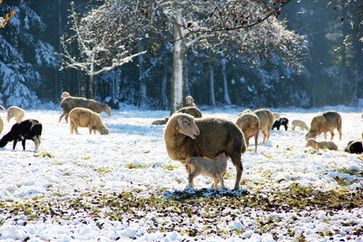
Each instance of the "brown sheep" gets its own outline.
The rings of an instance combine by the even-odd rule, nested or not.
[[[255,110],[254,112],[258,117],[260,121],[260,129],[263,135],[263,143],[265,143],[269,139],[273,124],[273,115],[271,111],[267,109],[257,109],[259,110]]]
[[[306,147],[312,146],[311,147],[315,148],[313,149],[325,149],[334,150],[338,150],[338,148],[336,144],[334,142],[330,141],[323,141],[319,142],[312,138],[309,138],[307,141]]]
[[[246,151],[246,144],[241,130],[232,122],[224,119],[216,118],[195,118],[188,114],[180,113],[176,113],[171,116],[166,125],[164,131],[164,140],[169,157],[174,160],[183,161],[192,156],[197,156],[211,158],[217,157],[222,152],[231,157],[232,163],[236,166],[237,174],[234,189],[239,189],[243,168],[240,155]]]
[[[85,108],[73,108],[69,114],[70,120],[70,128],[72,135],[74,131],[78,134],[78,127],[88,127],[89,129],[89,133],[91,134],[93,130],[95,134],[96,133],[96,129],[101,135],[105,135],[109,134],[109,130],[105,127],[99,114],[96,113],[89,109]]]
[[[309,130],[309,128],[305,122],[301,120],[293,120],[292,123],[292,130],[295,130],[296,127],[300,127],[300,129],[304,130],[302,131],[306,130]]]
[[[188,106],[194,107],[196,106],[195,102],[192,96],[187,96],[185,99],[185,107],[190,107]]]
[[[16,119],[16,123],[21,123],[24,117],[25,113],[25,111],[19,107],[15,106],[12,106],[7,109],[7,120],[9,123],[11,118],[15,118]]]
[[[310,129],[306,135],[305,134],[305,139],[314,138],[322,133],[324,133],[324,137],[326,140],[326,132],[330,132],[331,136],[331,140],[333,139],[334,135],[334,129],[337,129],[339,134],[339,138],[341,141],[342,135],[342,131],[341,133],[342,125],[342,119],[339,113],[338,113],[334,111],[327,111],[323,113],[314,117],[311,122]]]
[[[221,184],[221,188],[224,189],[224,182],[223,177],[226,171],[227,165],[227,156],[223,153],[222,153],[213,159],[208,159],[201,157],[189,157],[186,159],[184,164],[186,168],[188,175],[188,180],[189,184],[188,184],[187,188],[193,188],[194,184],[193,182],[194,178],[200,175],[207,176],[212,178],[214,182],[212,186],[213,189],[217,189],[219,181]]]
[[[190,115],[191,115],[196,118],[200,118],[202,117],[202,113],[201,112],[198,108],[194,106],[189,106],[191,107],[187,107],[179,108],[181,109],[177,110],[177,113],[186,113]]]
[[[63,112],[59,119],[59,123],[64,116],[67,123],[68,121],[68,116],[70,111],[74,108],[78,107],[87,108],[97,113],[99,113],[104,112],[110,116],[111,116],[111,109],[108,105],[99,103],[92,99],[88,99],[81,97],[74,97],[70,96],[65,98],[61,101],[61,107],[63,108]]]
[[[243,112],[238,118],[236,122],[236,124],[242,131],[243,132],[247,147],[248,147],[249,143],[249,139],[254,136],[255,140],[255,152],[257,152],[258,138],[260,127],[260,121],[257,115],[251,112]]]

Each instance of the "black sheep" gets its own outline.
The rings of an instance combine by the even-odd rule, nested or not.
[[[350,141],[347,145],[347,146],[344,151],[349,153],[356,154],[362,154],[363,152],[363,142],[361,141]]]
[[[1,138],[0,143],[0,147],[4,147],[8,142],[13,141],[13,148],[14,150],[18,141],[22,141],[23,150],[25,150],[25,142],[28,138],[28,140],[33,140],[35,144],[35,151],[37,151],[39,147],[41,141],[42,125],[39,121],[33,119],[29,119],[23,121],[19,123],[14,124],[9,132]]]
[[[280,130],[280,126],[283,125],[285,128],[286,131],[288,128],[288,124],[289,120],[286,118],[281,118],[279,119],[274,121],[272,129],[273,131],[275,127],[276,128],[278,129],[276,130]]]

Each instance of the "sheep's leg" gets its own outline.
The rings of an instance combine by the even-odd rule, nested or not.
[[[327,135],[325,131],[324,134],[324,139],[327,139]]]
[[[292,126],[292,130],[295,131],[295,126]]]
[[[15,138],[13,144],[13,151],[15,149],[17,142],[17,138]]]
[[[72,135],[74,131],[74,125],[72,121],[70,121],[70,129]]]
[[[195,177],[197,174],[197,172],[193,171],[192,173],[188,174],[188,180],[189,184],[188,184],[187,188],[194,188],[194,183],[193,181]]]
[[[40,142],[41,141],[37,138],[39,137],[34,137],[35,151],[38,151],[39,146]]]
[[[23,150],[25,150],[25,146],[26,140],[24,139],[23,138],[22,143]]]
[[[60,123],[62,118],[64,117],[65,113],[62,113],[59,118],[59,123]]]
[[[342,136],[341,127],[338,127],[339,140],[343,139],[342,138]]]
[[[258,138],[258,134],[259,133],[255,134],[254,139],[255,137],[255,154],[257,152]]]
[[[221,188],[224,189],[225,189],[224,182],[224,180],[223,175],[219,174],[219,180],[221,184]]]
[[[93,130],[92,127],[92,126],[87,127],[89,128],[89,134],[91,135]]]
[[[66,112],[65,117],[66,123],[68,123],[68,118],[69,114],[67,113]]]
[[[333,140],[334,134],[334,132],[332,131],[330,131],[331,136],[331,140]]]
[[[213,189],[217,189],[219,181],[219,179],[218,175],[214,175],[213,178],[212,190]]]
[[[240,183],[243,170],[243,166],[241,160],[241,154],[234,154],[230,156],[233,164],[235,165],[236,169],[236,181],[235,183],[234,190],[238,190],[240,186]]]
[[[266,130],[262,130],[263,138],[263,143],[265,143],[267,139],[267,135]]]
[[[288,126],[286,125],[284,125],[285,129],[286,132],[288,130]]]

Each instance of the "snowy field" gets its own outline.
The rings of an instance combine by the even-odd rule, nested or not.
[[[336,107],[343,117],[343,140],[339,141],[337,135],[334,139],[340,151],[315,150],[305,147],[304,134],[301,130],[273,131],[269,142],[259,145],[257,154],[253,152],[254,143],[251,138],[250,146],[242,158],[244,169],[240,191],[221,190],[217,191],[210,190],[211,181],[203,177],[196,178],[196,191],[183,191],[187,184],[186,170],[179,162],[170,160],[166,152],[163,140],[163,126],[151,126],[153,120],[169,116],[167,111],[148,111],[123,108],[119,111],[114,110],[111,117],[101,114],[110,132],[109,136],[89,135],[87,129],[80,129],[80,135],[70,135],[69,128],[65,122],[57,123],[61,110],[36,110],[27,112],[25,117],[37,119],[43,123],[43,134],[39,152],[34,154],[34,143],[27,140],[27,150],[23,151],[20,143],[12,151],[12,142],[0,151],[0,241],[68,241],[75,240],[126,241],[130,240],[149,241],[166,241],[200,239],[211,241],[227,240],[234,241],[243,239],[253,241],[343,241],[348,240],[363,241],[363,156],[344,153],[343,149],[349,140],[359,139],[363,130],[363,122],[360,110],[343,107]],[[308,125],[318,110],[305,110],[295,109],[291,111],[279,110],[283,118],[304,120]],[[234,121],[242,108],[202,109],[204,116],[220,116]],[[235,180],[235,168],[229,161],[224,183],[230,190]],[[6,122],[2,135],[8,132],[14,120],[10,124]],[[0,115],[5,120],[4,110]]]

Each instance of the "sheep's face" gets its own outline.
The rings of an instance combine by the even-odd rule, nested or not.
[[[309,139],[313,139],[317,136],[316,135],[315,131],[309,131],[305,136],[305,140],[307,141]]]
[[[99,131],[101,135],[108,135],[109,134],[109,130],[106,128],[101,128]]]
[[[61,95],[62,100],[63,99],[70,96],[70,94],[69,93],[65,91],[65,93],[64,91]]]
[[[195,139],[196,139],[198,135],[199,137],[200,131],[195,122],[193,118],[183,116],[178,118],[179,132],[180,133],[190,137],[190,138]]]
[[[105,105],[104,110],[105,113],[109,116],[111,116],[111,108],[107,105]]]
[[[189,106],[194,106],[195,105],[194,100],[191,96],[187,96],[186,99],[186,105]]]

